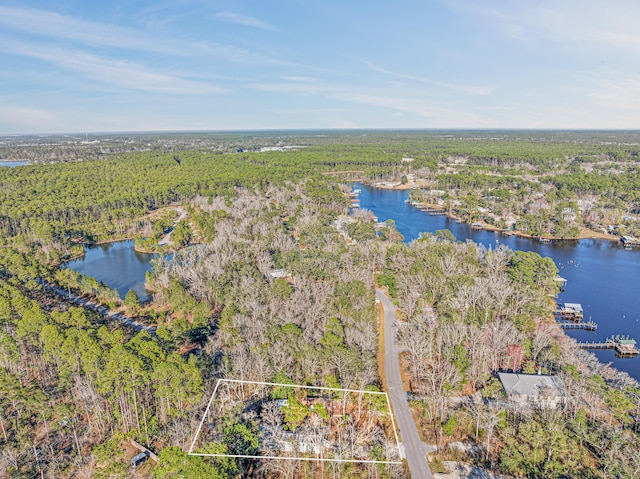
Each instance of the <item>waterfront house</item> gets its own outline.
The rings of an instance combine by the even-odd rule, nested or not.
[[[508,401],[516,405],[543,408],[554,408],[564,403],[566,396],[563,383],[557,376],[524,374],[516,373],[504,373],[500,372],[498,375],[507,397]]]

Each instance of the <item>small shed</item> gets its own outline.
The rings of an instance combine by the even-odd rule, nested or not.
[[[564,403],[566,395],[562,381],[557,376],[524,374],[516,373],[504,373],[500,372],[498,375],[507,396],[509,402],[523,406],[529,406],[541,408],[554,408]]]

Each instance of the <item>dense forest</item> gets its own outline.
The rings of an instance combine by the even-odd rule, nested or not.
[[[405,351],[401,359],[411,392],[410,402],[425,440],[438,446],[434,469],[443,459],[460,459],[516,477],[638,477],[640,466],[637,405],[640,404],[640,386],[577,351],[552,321],[556,268],[552,261],[533,254],[456,242],[447,230],[406,245],[392,223],[381,228],[367,211],[349,211],[348,180],[396,181],[413,174],[424,181],[413,198],[424,200],[435,190],[455,213],[474,221],[479,215],[512,217],[522,232],[574,237],[576,228],[611,223],[632,234],[636,230],[637,134],[569,132],[278,132],[277,134],[140,136],[137,140],[99,138],[94,141],[12,140],[0,145],[3,159],[29,159],[31,164],[14,168],[0,168],[0,469],[7,477],[407,477],[405,467],[391,464],[315,463],[311,461],[206,458],[185,455],[218,378],[376,391],[383,390],[374,287],[386,287],[402,319],[397,337]],[[61,262],[82,254],[82,244],[136,238],[136,247],[173,254],[160,256],[147,280],[152,302],[140,304],[133,295],[122,301],[107,284],[59,268]],[[568,397],[561,407],[549,409],[507,408],[496,371],[541,372],[562,378]],[[378,418],[364,426],[355,403],[350,411],[343,395],[342,425],[352,433],[329,453],[339,458],[347,449],[364,457],[385,458],[390,447],[388,418],[376,404],[358,405]],[[221,454],[260,455],[266,441],[255,412],[239,406],[227,413],[209,443],[201,447]],[[329,413],[319,406],[312,412],[310,399],[285,387],[255,407],[270,414],[273,431],[301,432]],[[93,300],[155,329],[136,331],[98,312],[73,304],[47,285]],[[159,455],[134,472],[129,464],[132,440]],[[160,238],[172,229],[172,246],[160,246]],[[285,151],[261,148],[296,146]]]

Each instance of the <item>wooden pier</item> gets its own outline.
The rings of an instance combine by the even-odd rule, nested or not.
[[[564,330],[579,330],[596,331],[598,327],[597,323],[591,321],[586,322],[559,322],[558,325]]]
[[[409,202],[410,205],[416,208],[421,211],[427,212],[431,215],[442,215],[446,214],[446,210],[443,206],[436,204],[418,202],[412,201],[414,202]]]
[[[636,346],[636,341],[628,337],[619,336],[615,336],[611,338],[607,338],[605,342],[579,342],[578,346],[583,349],[599,350],[610,349],[615,349],[617,357],[630,357],[637,356],[640,352]]]

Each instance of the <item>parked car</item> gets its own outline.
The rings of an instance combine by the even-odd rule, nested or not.
[[[133,467],[137,467],[141,465],[145,462],[146,462],[149,457],[149,453],[145,451],[138,454],[131,459],[131,466]]]

